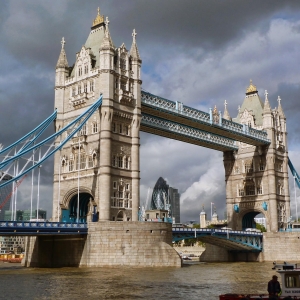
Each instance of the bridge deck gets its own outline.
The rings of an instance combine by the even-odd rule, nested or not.
[[[27,236],[50,235],[71,235],[75,234],[76,235],[87,234],[88,232],[87,223],[78,223],[52,222],[33,222],[11,221],[0,221],[0,236],[18,236],[22,235]]]
[[[231,251],[262,251],[262,240],[263,234],[261,233],[241,231],[233,231],[218,229],[209,229],[177,228],[172,228],[173,238],[173,242],[178,241],[186,239],[195,238],[207,243],[221,247],[225,248]]]

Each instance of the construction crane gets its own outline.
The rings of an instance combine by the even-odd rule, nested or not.
[[[20,185],[27,175],[26,173],[21,179],[17,181],[15,185],[13,190],[8,194],[4,200],[0,205],[0,210],[2,210],[2,209],[12,196],[15,192],[16,190]]]

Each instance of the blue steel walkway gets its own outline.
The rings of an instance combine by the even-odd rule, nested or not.
[[[35,222],[23,221],[25,222],[19,221],[0,221],[0,236],[21,236],[19,235],[28,236],[51,235],[78,235],[87,234],[88,232],[87,223],[78,223],[52,222]]]
[[[233,122],[222,118],[221,112],[214,118],[212,110],[208,113],[186,106],[182,103],[177,101],[176,102],[142,91],[141,96],[142,112],[141,131],[143,131],[175,139],[221,151],[228,151],[237,150],[238,146],[234,141],[238,141],[256,146],[262,146],[271,144],[266,131],[257,130],[246,125]]]
[[[263,234],[261,233],[242,231],[237,231],[217,229],[205,229],[183,228],[172,228],[173,238],[173,242],[174,242],[186,239],[196,238],[203,242],[221,247],[231,251],[243,251],[258,252],[262,251],[262,242]]]

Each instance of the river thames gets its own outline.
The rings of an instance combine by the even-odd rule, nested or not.
[[[0,263],[0,272],[1,280],[0,299],[27,299],[54,299],[58,300],[71,299],[85,299],[89,300],[98,299],[160,299],[217,300],[219,294],[230,293],[266,293],[267,283],[275,273],[272,269],[272,263],[209,263],[189,262],[181,268],[131,268],[127,267],[111,268],[60,268],[54,269],[22,268],[20,264]]]

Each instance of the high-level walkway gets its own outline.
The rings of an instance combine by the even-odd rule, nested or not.
[[[208,113],[183,105],[183,103],[171,101],[144,91],[143,90],[141,95],[142,109],[142,114],[141,131],[150,133],[202,146],[221,151],[230,151],[238,149],[237,141],[256,146],[261,146],[270,144],[266,131],[256,130],[246,125],[233,122],[222,118],[221,113],[214,119],[212,111]]]

